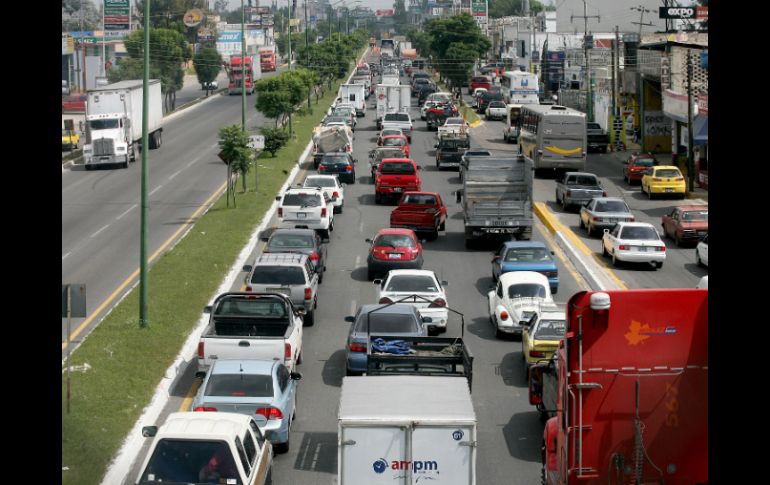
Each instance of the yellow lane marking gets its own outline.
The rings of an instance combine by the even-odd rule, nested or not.
[[[195,377],[191,387],[181,405],[180,404],[179,412],[184,412],[189,410],[192,401],[197,393],[199,388],[202,383],[202,379]]]
[[[574,154],[581,152],[581,148],[579,147],[572,149],[568,150],[553,146],[545,146],[546,149],[552,152],[563,155]]]
[[[603,267],[608,275],[623,289],[628,289],[622,280],[617,277],[601,255],[594,252],[568,228],[559,222],[557,218],[554,216],[543,202],[536,202],[534,205],[534,211],[553,235],[557,230],[563,233],[575,247],[587,256],[591,257]]]
[[[590,285],[585,280],[577,271],[574,265],[567,257],[559,246],[555,242],[546,231],[542,231],[544,234],[546,242],[551,249],[553,250],[557,257],[562,262],[564,266],[570,273],[575,280],[582,289],[590,289]],[[535,222],[540,226],[540,222],[536,220]]]
[[[116,290],[107,297],[74,331],[71,335],[70,340],[75,340],[78,335],[136,278],[138,277],[140,269],[136,268],[119,286]],[[148,263],[152,263],[175,239],[180,233],[184,231],[201,212],[217,197],[223,193],[226,187],[225,181],[179,228],[176,232],[163,243],[150,257]],[[68,344],[66,340],[62,342],[62,350],[66,349]]]

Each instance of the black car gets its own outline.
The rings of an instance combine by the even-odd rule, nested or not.
[[[422,106],[427,96],[438,91],[436,87],[431,85],[428,85],[421,87],[418,97],[418,105]]]
[[[425,78],[416,78],[412,83],[411,88],[411,92],[412,96],[416,96],[423,87],[435,86],[433,82],[429,79]]]
[[[268,240],[262,253],[294,253],[307,254],[309,258],[313,263],[315,268],[323,267],[326,263],[326,246],[316,231],[312,229],[275,229],[268,238],[263,237],[262,240]],[[323,279],[323,271],[319,275],[319,284]]]
[[[318,174],[331,175],[337,175],[339,181],[350,184],[354,184],[356,180],[355,169],[355,165],[356,161],[349,152],[339,153],[328,153],[324,155],[319,164],[318,169]]]
[[[504,101],[503,95],[499,92],[492,92],[486,91],[481,94],[478,101],[477,113],[484,113],[486,109],[488,104],[492,101]]]

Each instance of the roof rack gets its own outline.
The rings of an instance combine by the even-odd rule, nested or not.
[[[292,253],[264,253],[257,257],[255,263],[301,263],[303,258],[308,256],[304,254]]]

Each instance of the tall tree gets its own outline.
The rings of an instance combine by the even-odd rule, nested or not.
[[[405,2],[404,0],[396,0],[394,6],[394,11],[393,20],[396,25],[403,26],[407,25],[408,21],[408,17]]]
[[[210,91],[210,83],[216,79],[221,69],[222,60],[221,56],[217,50],[213,48],[206,48],[200,50],[196,55],[193,61],[195,68],[198,81],[201,85],[206,87],[206,96],[208,96]]]
[[[492,18],[498,18],[508,16],[520,16],[524,15],[524,0],[489,0],[488,6],[489,10],[489,16]],[[545,10],[546,8],[542,3],[536,0],[530,0],[530,13],[533,15]]]
[[[90,0],[62,0],[62,32],[83,31],[97,30],[101,22],[101,10]],[[81,18],[82,20],[82,30],[81,27]]]
[[[469,45],[459,42],[455,42],[450,45],[446,52],[447,61],[441,71],[444,76],[450,80],[453,87],[460,87],[466,84],[470,77],[471,71],[475,62],[479,57],[476,49]]]
[[[223,127],[219,131],[219,145],[221,149],[223,159],[227,160],[233,172],[241,174],[243,191],[245,193],[247,189],[246,180],[246,176],[250,168],[251,163],[254,158],[254,153],[252,149],[247,146],[249,142],[249,137],[247,133],[243,132],[240,125],[232,125]]]

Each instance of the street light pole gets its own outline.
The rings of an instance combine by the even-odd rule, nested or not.
[[[242,19],[241,28],[241,35],[242,39],[241,44],[241,80],[242,102],[242,130],[245,134],[246,130],[246,96],[245,73],[245,14],[244,1],[241,0]],[[150,0],[146,0],[148,4]]]
[[[141,186],[140,247],[140,311],[139,324],[142,328],[149,326],[148,305],[148,273],[147,244],[149,228],[148,215],[148,195],[147,191],[149,170],[147,157],[149,145],[148,129],[149,125],[149,110],[150,34],[150,2],[145,0],[143,24],[144,29],[143,82],[143,97],[141,158],[142,163],[141,178]]]

